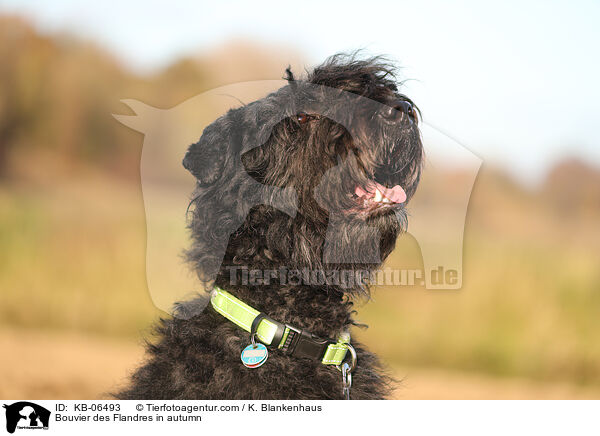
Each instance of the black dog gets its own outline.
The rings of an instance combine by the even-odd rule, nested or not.
[[[392,379],[384,374],[375,356],[343,335],[354,324],[351,297],[368,294],[367,278],[394,248],[395,240],[407,225],[405,206],[416,190],[421,170],[422,151],[416,106],[396,88],[393,66],[380,58],[361,59],[354,55],[336,55],[312,71],[305,80],[296,80],[288,68],[288,85],[263,99],[232,110],[206,128],[200,140],[190,147],[182,164],[198,179],[192,203],[190,228],[193,242],[187,256],[201,279],[227,297],[257,310],[243,326],[233,313],[214,303],[205,307],[206,297],[179,305],[174,318],[162,321],[158,328],[159,340],[148,346],[149,359],[133,376],[131,386],[115,396],[124,399],[345,399],[383,399],[390,392]],[[252,345],[245,367],[240,360],[240,352],[253,341],[266,343],[271,350],[266,361],[262,345]],[[351,283],[329,280],[349,271],[359,279]],[[260,336],[270,326],[271,338]],[[259,280],[251,280],[258,270]]]

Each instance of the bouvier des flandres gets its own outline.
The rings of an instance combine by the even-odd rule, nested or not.
[[[199,277],[211,290],[210,305],[206,296],[178,305],[172,318],[160,321],[157,340],[148,345],[148,360],[133,374],[131,386],[115,396],[125,399],[382,399],[390,393],[392,379],[385,374],[375,356],[349,337],[349,329],[355,324],[352,299],[368,295],[369,277],[394,248],[397,236],[407,227],[405,205],[417,189],[423,154],[418,123],[418,110],[410,99],[398,91],[393,65],[381,57],[366,59],[356,55],[335,55],[300,80],[287,68],[287,85],[262,99],[229,111],[206,128],[198,142],[190,146],[182,164],[198,179],[189,210],[192,244],[186,255]]]

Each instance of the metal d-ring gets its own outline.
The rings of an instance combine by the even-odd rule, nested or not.
[[[350,371],[349,372],[350,366],[347,362],[343,362],[341,371],[342,373],[342,393],[345,399],[348,400],[350,399],[350,390],[352,386],[352,375]]]
[[[350,351],[351,359],[351,363],[350,363],[348,372],[351,374],[356,368],[357,362],[357,356],[356,352],[354,348],[351,344],[347,343],[343,344],[347,347],[348,351]],[[342,371],[342,366],[341,364],[336,366],[338,370]]]
[[[348,343],[344,344],[350,352],[351,358],[350,365],[346,360],[336,367],[342,372],[342,394],[346,400],[350,400],[350,390],[352,386],[352,373],[355,369],[357,364],[357,355],[355,350],[351,344]]]
[[[251,324],[250,333],[250,338],[253,348],[257,348],[255,337],[257,335],[258,327],[261,321],[267,317],[264,313],[260,312],[254,319]]]

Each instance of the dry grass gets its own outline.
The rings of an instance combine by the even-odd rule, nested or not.
[[[0,322],[5,325],[86,331],[114,335],[136,336],[159,313],[152,304],[145,282],[145,229],[143,205],[140,192],[129,185],[116,184],[106,180],[89,180],[84,184],[64,184],[36,190],[14,187],[10,190],[0,190]]]
[[[33,330],[2,329],[0,333],[0,348],[12,351],[0,360],[0,372],[3,376],[3,381],[0,385],[0,398],[7,399],[27,398],[32,399],[94,399],[107,398],[107,394],[126,382],[126,376],[143,358],[141,345],[134,340],[110,339],[101,336],[59,332],[44,332]],[[600,388],[590,389],[559,382],[545,383],[533,382],[527,379],[511,378],[503,379],[454,371],[404,367],[395,369],[394,374],[403,381],[394,394],[394,399],[587,399],[600,398]]]
[[[0,322],[2,346],[0,396],[93,398],[107,389],[139,358],[139,349],[118,341],[138,340],[161,312],[153,306],[146,284],[144,207],[139,185],[116,180],[114,174],[136,178],[139,168],[141,135],[115,122],[108,114],[126,111],[118,99],[133,96],[158,107],[170,107],[206,89],[244,79],[281,78],[283,64],[272,51],[234,44],[198,60],[183,60],[152,76],[138,77],[122,70],[110,56],[83,43],[59,41],[36,33],[28,24],[9,18],[1,21],[8,30],[0,35],[5,62],[0,64],[1,130],[0,175],[34,185],[8,185],[0,178]],[[418,287],[376,290],[374,302],[359,310],[359,319],[371,325],[368,331],[355,333],[391,366],[411,368],[405,391],[418,396],[473,396],[574,397],[586,396],[600,385],[600,252],[598,171],[582,163],[567,162],[551,173],[550,184],[530,193],[487,168],[478,176],[469,211],[464,252],[464,287],[459,291],[428,291]],[[440,205],[460,193],[461,173],[435,175],[428,166],[419,189],[429,206]],[[409,236],[403,238],[388,264],[404,268],[421,267],[419,248]],[[201,117],[215,111],[186,105],[181,121],[192,130],[199,128]],[[420,224],[437,240],[442,225],[434,220]],[[163,169],[181,159],[155,155],[156,168]],[[447,220],[447,215],[427,210],[424,218]],[[166,274],[163,278],[177,294],[183,291]],[[156,209],[170,214],[172,202],[166,202]],[[105,172],[104,176],[90,176],[88,166]],[[421,369],[433,367],[453,370],[447,373]],[[175,232],[168,228],[166,241],[174,241]],[[162,147],[161,152],[176,154],[174,148]],[[164,264],[161,271],[173,268],[173,264]],[[473,373],[499,377],[494,380]]]
[[[416,287],[376,289],[374,300],[359,310],[358,319],[372,326],[367,330],[354,332],[392,367],[411,368],[401,394],[416,397],[490,396],[555,397],[580,397],[595,394],[600,383],[600,274],[597,268],[599,237],[593,220],[568,224],[553,222],[539,207],[524,205],[518,196],[503,197],[493,190],[499,187],[483,180],[473,196],[466,235],[464,288],[459,291],[429,291]],[[0,325],[3,329],[3,379],[2,396],[95,397],[107,389],[135,365],[141,353],[135,346],[161,312],[153,306],[145,284],[145,224],[141,192],[134,185],[82,177],[78,184],[67,183],[34,189],[16,186],[0,188]],[[418,247],[410,237],[404,237],[389,263],[406,267],[420,266]],[[489,204],[493,195],[503,210],[501,218]],[[52,330],[58,333],[28,337],[28,331]],[[442,372],[421,368],[445,368]]]

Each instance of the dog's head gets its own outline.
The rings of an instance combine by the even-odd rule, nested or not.
[[[191,146],[184,160],[184,165],[198,179],[192,228],[195,241],[190,256],[200,269],[206,270],[207,250],[214,249],[215,238],[209,235],[223,230],[223,226],[237,221],[244,223],[232,230],[224,262],[255,268],[370,268],[379,264],[392,250],[397,236],[407,225],[405,205],[415,192],[419,180],[422,158],[422,147],[418,125],[418,110],[412,101],[398,91],[393,66],[378,58],[362,60],[354,56],[336,55],[312,71],[305,80],[296,80],[291,71],[287,70],[288,85],[260,100],[229,112],[206,128],[199,142]],[[249,209],[242,207],[253,197],[248,190],[256,184],[291,190],[297,194],[296,215],[291,217],[268,206],[251,204]],[[211,218],[206,211],[216,215]]]

